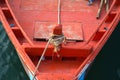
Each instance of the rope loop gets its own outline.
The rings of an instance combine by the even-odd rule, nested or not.
[[[58,52],[60,49],[60,45],[64,42],[65,42],[66,39],[64,35],[63,34],[61,35],[52,34],[51,38],[52,38],[50,42],[54,47],[54,52]]]

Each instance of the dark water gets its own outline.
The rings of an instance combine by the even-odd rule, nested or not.
[[[21,65],[23,64],[21,64],[16,52],[16,51],[14,47],[10,41],[2,26],[1,22],[0,24],[0,80],[29,80],[26,74],[25,73],[25,72],[22,66]]]
[[[106,44],[103,48],[100,53],[96,58],[86,78],[86,80],[120,80],[120,34],[119,36],[120,32],[120,22],[117,27],[109,39]],[[3,30],[2,25],[0,22],[0,80],[28,80],[28,78],[22,66],[21,65],[20,61],[17,55],[16,50],[15,50],[13,45],[12,44],[9,40],[7,35],[4,32],[4,28]]]
[[[120,80],[120,21],[118,25],[107,42],[103,48],[100,52],[98,56],[96,58],[87,76],[86,80]]]

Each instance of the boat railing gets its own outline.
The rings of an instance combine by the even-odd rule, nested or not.
[[[20,42],[22,44],[24,42],[28,42],[30,45],[34,45],[30,39],[28,37],[24,31],[22,30],[21,26],[18,22],[12,11],[10,7],[10,5],[9,5],[7,0],[2,0],[0,3],[1,10],[2,16],[2,18],[5,17],[3,18],[7,20],[3,20],[7,22],[4,22],[8,24],[8,28],[9,26],[13,32],[14,34],[15,32],[16,39],[17,37],[19,41],[20,41],[18,37],[19,35],[23,40],[24,38],[23,42]],[[4,24],[3,23],[3,25],[4,25]]]

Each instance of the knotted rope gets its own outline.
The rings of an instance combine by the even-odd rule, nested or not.
[[[51,38],[52,36],[52,38],[50,42],[54,47],[54,52],[58,52],[60,50],[60,46],[64,41],[65,43],[65,36],[64,35],[60,35],[52,34]]]

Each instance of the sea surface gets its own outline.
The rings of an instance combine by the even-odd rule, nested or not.
[[[119,23],[115,30],[112,34],[111,36],[105,45],[102,49],[99,54],[96,58],[92,65],[92,66],[89,71],[87,75],[86,76],[85,80],[120,80],[120,23]],[[2,26],[1,22],[0,24],[0,80],[29,80],[29,79],[25,72],[19,59],[17,55],[17,53],[14,47],[10,41]]]

